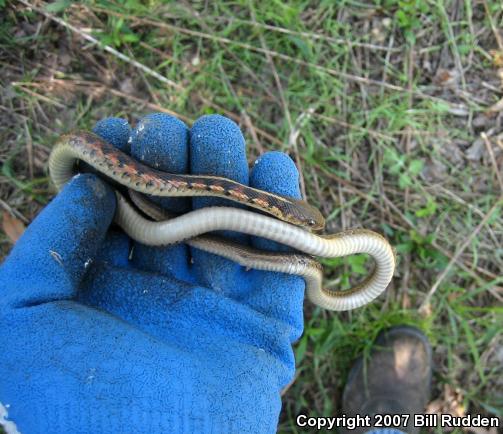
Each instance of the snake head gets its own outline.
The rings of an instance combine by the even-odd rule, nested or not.
[[[296,225],[306,227],[312,230],[320,230],[324,228],[325,224],[325,220],[323,216],[319,210],[306,202],[305,201],[289,198],[292,202],[294,206],[288,208],[289,215],[285,220]]]

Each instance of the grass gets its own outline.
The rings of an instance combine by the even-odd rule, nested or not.
[[[27,224],[52,197],[45,168],[51,144],[60,133],[77,127],[88,128],[105,116],[124,116],[133,122],[149,112],[164,110],[189,122],[206,113],[224,113],[239,123],[247,139],[250,161],[269,148],[289,152],[303,173],[302,186],[310,202],[327,216],[330,231],[359,226],[384,232],[397,249],[399,261],[395,278],[385,297],[365,308],[340,315],[305,306],[305,333],[296,346],[297,380],[285,394],[279,432],[298,432],[294,422],[297,414],[334,415],[339,411],[342,388],[354,357],[367,353],[380,330],[395,324],[412,324],[424,330],[434,346],[435,368],[431,411],[497,415],[503,418],[502,356],[503,223],[501,217],[502,197],[503,135],[501,110],[492,108],[502,97],[502,38],[503,10],[499,1],[394,0],[323,2],[294,1],[253,3],[245,0],[209,2],[112,1],[92,0],[76,4],[63,0],[37,3],[37,11],[16,0],[0,7],[0,108],[1,206]],[[365,271],[364,258],[356,257],[325,262],[327,284],[346,286]],[[4,256],[11,247],[10,240],[2,233],[0,241]],[[99,46],[83,39],[88,33],[99,42]]]

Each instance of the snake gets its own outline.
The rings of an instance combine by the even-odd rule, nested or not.
[[[76,174],[90,169],[114,184],[117,201],[115,221],[134,241],[153,246],[165,246],[184,242],[195,248],[227,258],[247,268],[302,276],[306,284],[306,294],[310,301],[323,308],[336,311],[352,310],[368,304],[384,292],[393,277],[396,261],[394,250],[381,234],[367,229],[350,229],[327,235],[318,235],[312,232],[324,228],[325,221],[320,211],[304,201],[253,188],[223,177],[208,175],[187,175],[167,173],[148,166],[128,155],[91,132],[77,131],[60,137],[51,151],[48,166],[51,180],[59,191]],[[328,289],[322,287],[323,269],[315,257],[334,258],[361,253],[369,254],[374,260],[374,267],[362,282],[347,290]],[[259,211],[223,206],[205,207],[174,217],[150,201],[146,196],[175,197],[212,196],[228,199]],[[295,249],[293,253],[265,251],[242,245],[208,233],[219,230],[229,230],[269,239]]]

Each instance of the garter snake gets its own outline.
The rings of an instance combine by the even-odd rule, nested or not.
[[[49,160],[49,170],[52,181],[59,190],[74,175],[77,161],[82,161],[107,178],[135,193],[131,195],[132,202],[145,214],[156,221],[148,220],[116,189],[118,208],[114,219],[131,238],[148,245],[166,245],[185,242],[195,247],[227,258],[249,268],[300,275],[305,278],[308,298],[319,306],[332,310],[349,310],[365,305],[382,293],[390,282],[395,268],[395,258],[393,250],[384,237],[375,232],[363,229],[355,229],[324,236],[315,235],[309,230],[324,228],[324,218],[318,210],[305,202],[252,188],[222,177],[202,175],[189,175],[169,174],[147,166],[136,160],[89,132],[76,132],[61,137],[52,151]],[[322,269],[313,256],[336,257],[351,255],[358,253],[367,253],[375,260],[375,268],[362,283],[346,291],[322,289]],[[260,210],[276,218],[241,209],[226,207],[210,207],[201,209],[167,220],[162,211],[137,193],[168,197],[179,196],[213,196],[225,198]],[[230,230],[267,238],[292,247],[304,253],[275,253],[261,251],[220,238],[204,234],[217,230]]]

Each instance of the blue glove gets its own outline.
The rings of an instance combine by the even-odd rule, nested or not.
[[[30,225],[0,269],[0,408],[22,433],[81,433],[252,432],[275,432],[281,407],[280,392],[293,378],[295,366],[291,344],[302,334],[304,283],[300,277],[245,269],[227,260],[183,245],[168,247],[149,247],[134,242],[112,224],[116,204],[112,189],[93,174],[75,176]],[[169,172],[221,175],[258,188],[299,198],[298,173],[289,157],[276,151],[263,155],[248,174],[243,135],[232,121],[217,115],[201,117],[190,130],[181,121],[161,113],[146,116],[133,131],[123,119],[107,119],[98,123],[94,131],[104,139],[150,165]],[[168,209],[179,212],[211,205],[231,205],[228,201],[211,198],[168,198],[159,200]],[[261,249],[279,249],[274,243],[233,233],[224,234]]]

